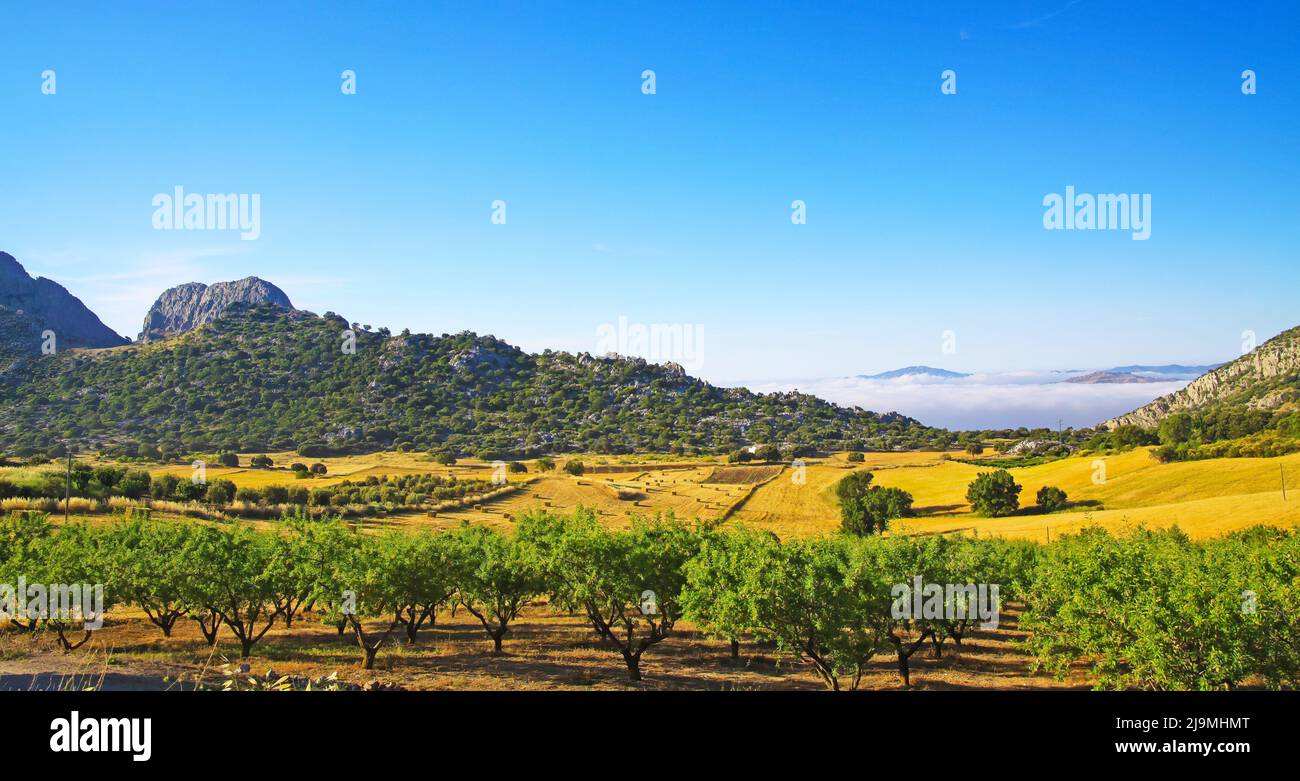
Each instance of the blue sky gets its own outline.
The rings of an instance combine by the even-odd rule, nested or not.
[[[69,288],[117,330],[134,338],[148,305],[167,286],[259,275],[281,286],[298,306],[396,330],[492,333],[527,349],[597,350],[597,328],[622,316],[635,323],[698,324],[705,335],[698,375],[721,383],[844,376],[921,363],[968,371],[1092,368],[1131,363],[1210,363],[1235,356],[1245,329],[1265,338],[1300,322],[1297,245],[1300,111],[1300,13],[1292,2],[1247,9],[1214,2],[1150,3],[1057,0],[989,3],[413,3],[90,3],[0,7],[0,248]],[[1079,191],[1150,193],[1152,237],[1134,242],[1128,232],[1044,231],[1042,198],[1071,184]],[[180,185],[195,193],[260,193],[261,238],[242,242],[234,232],[153,230],[151,198]],[[1259,94],[1242,95],[1240,72],[1255,69]],[[340,94],[342,70],[356,70],[357,95]],[[940,94],[942,70],[957,72],[957,95]],[[791,224],[791,200],[807,202],[807,225]],[[507,224],[492,225],[490,203],[507,201]],[[43,70],[56,70],[57,94],[41,94]],[[642,94],[642,70],[655,70],[657,94]],[[942,331],[956,333],[956,353],[941,353]]]

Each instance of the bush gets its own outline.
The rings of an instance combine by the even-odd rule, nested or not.
[[[564,470],[572,476],[582,476],[585,472],[585,466],[583,462],[579,460],[570,460],[565,463]]]
[[[209,481],[206,492],[206,497],[207,501],[215,505],[222,506],[227,505],[234,499],[236,491],[235,485],[231,480],[221,478]]]
[[[863,463],[865,460],[865,454],[859,451],[849,452],[847,456],[847,461],[851,463]]]

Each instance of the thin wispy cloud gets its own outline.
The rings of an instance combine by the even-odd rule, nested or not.
[[[1059,9],[1031,19],[1016,23],[1011,25],[1009,29],[1025,29],[1035,27],[1058,16],[1073,7],[1079,4],[1083,0],[1071,0],[1067,4]]]

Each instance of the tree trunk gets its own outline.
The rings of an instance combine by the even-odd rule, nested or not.
[[[207,643],[211,647],[215,647],[217,643],[217,638],[221,624],[218,618],[214,614],[210,619],[210,630],[208,622],[201,618],[195,618],[196,623],[200,626],[201,633]]]
[[[499,655],[503,653],[503,639],[504,631],[491,634],[494,644],[494,654]]]
[[[902,679],[904,688],[910,688],[909,655],[904,655],[901,651],[898,655],[898,665],[900,676]]]
[[[732,659],[734,663],[739,661],[739,654],[740,644],[738,640],[733,638],[730,642],[731,659]]]
[[[253,640],[249,638],[240,638],[241,648],[241,658],[249,658],[251,655],[251,649],[254,644]]]
[[[625,653],[624,656],[628,671],[630,680],[634,682],[638,682],[642,680],[639,664],[640,659],[639,655],[634,655]]]
[[[375,659],[378,651],[378,647],[371,647],[368,645],[363,645],[364,658],[363,665],[363,669],[368,670],[373,669]]]

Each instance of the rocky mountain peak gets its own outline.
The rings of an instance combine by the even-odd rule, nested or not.
[[[114,347],[128,344],[128,340],[109,329],[90,309],[58,283],[43,277],[32,278],[11,254],[0,252],[0,305],[22,320],[36,334],[48,330],[54,332],[59,347]],[[32,343],[31,348],[35,353],[38,346]]]
[[[160,296],[147,313],[139,338],[143,342],[154,341],[183,333],[215,320],[232,304],[270,304],[293,310],[292,304],[284,292],[274,285],[257,277],[250,276],[243,279],[206,285],[201,283],[187,283],[169,289]]]

